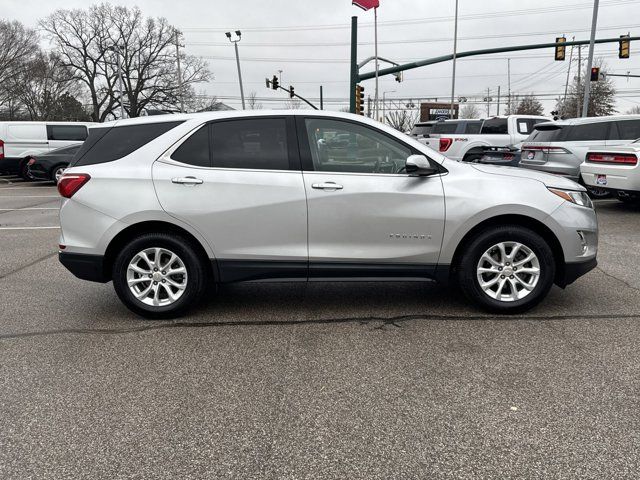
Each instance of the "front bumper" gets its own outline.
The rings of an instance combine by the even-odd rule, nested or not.
[[[59,251],[59,261],[72,273],[78,278],[94,282],[105,283],[111,280],[105,272],[104,263],[104,257],[100,255],[83,254]]]
[[[555,282],[559,287],[564,288],[574,282],[580,277],[586,274],[597,266],[597,260],[595,257],[585,261],[569,263],[565,264],[562,272],[559,272]]]

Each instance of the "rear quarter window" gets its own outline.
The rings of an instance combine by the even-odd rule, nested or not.
[[[481,130],[483,121],[479,121],[477,122],[467,122],[465,125],[464,131],[461,133],[472,134],[479,134]]]
[[[91,128],[87,139],[80,150],[75,156],[71,166],[80,166],[111,162],[127,156],[156,138],[182,123],[180,120],[173,122],[151,123],[146,124]]]
[[[617,126],[617,139],[624,140],[633,140],[640,139],[640,120],[624,120],[616,122]]]
[[[608,139],[611,123],[612,122],[595,122],[597,123],[592,123],[580,125],[574,125],[569,128],[567,134],[566,141],[595,141]]]

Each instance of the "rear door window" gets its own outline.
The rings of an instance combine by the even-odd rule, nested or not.
[[[154,123],[109,127],[91,128],[87,139],[80,150],[74,158],[73,166],[80,166],[111,162],[127,156],[156,138],[182,123],[181,121]]]
[[[47,125],[47,134],[48,140],[84,141],[88,135],[86,126],[82,125]]]
[[[231,120],[212,123],[212,166],[219,168],[258,169],[263,170],[290,170],[287,131],[287,121],[283,118],[256,118],[252,119]]]
[[[482,125],[483,121],[479,121],[475,122],[467,122],[465,123],[465,127],[462,133],[471,134],[479,134],[481,130]]]
[[[638,120],[626,120],[615,122],[617,126],[617,136],[613,139],[626,140],[633,140],[640,139],[640,119]]]
[[[47,141],[46,134],[46,130],[44,124],[8,124],[8,140],[23,141],[32,141],[45,142]]]
[[[205,125],[201,127],[178,147],[171,156],[172,159],[185,164],[201,167],[210,167],[210,152],[209,125]]]
[[[492,119],[488,119],[484,121],[481,131],[482,134],[508,134],[508,124],[507,119],[499,118],[494,118]]]
[[[591,123],[579,125],[574,125],[570,127],[566,140],[569,141],[597,141],[601,140],[603,141],[609,138],[609,132],[612,122],[594,122],[596,123]]]
[[[460,122],[440,122],[435,124],[433,128],[431,133],[436,134],[452,134],[456,133],[458,126]]]

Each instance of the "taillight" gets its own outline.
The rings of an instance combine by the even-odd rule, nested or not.
[[[635,154],[612,154],[588,153],[587,156],[587,162],[599,163],[616,164],[632,165],[636,165],[638,160]]]
[[[27,166],[29,166],[33,165],[36,161],[36,159],[34,158],[29,158],[31,159],[27,162]]]
[[[58,182],[58,191],[62,197],[70,198],[86,183],[91,179],[90,174],[73,174],[63,175]]]
[[[544,153],[571,153],[563,147],[555,146],[539,146],[523,145],[521,149],[523,151],[541,151]]]
[[[3,159],[4,157],[4,144],[3,140],[0,140],[0,159]]]
[[[453,138],[445,138],[443,137],[439,139],[439,151],[442,152],[447,151],[450,147],[453,142]]]

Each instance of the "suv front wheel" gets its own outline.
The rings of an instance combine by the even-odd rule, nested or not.
[[[148,233],[140,236],[128,243],[117,256],[113,268],[113,281],[116,292],[125,305],[135,313],[148,318],[166,318],[178,316],[200,300],[206,288],[207,276],[203,263],[188,240],[178,235],[161,233]]]
[[[553,284],[555,273],[555,263],[552,250],[542,237],[528,228],[514,225],[493,228],[478,234],[466,248],[458,265],[458,279],[460,287],[468,298],[488,310],[498,313],[516,313],[528,310],[540,302],[547,294]]]

